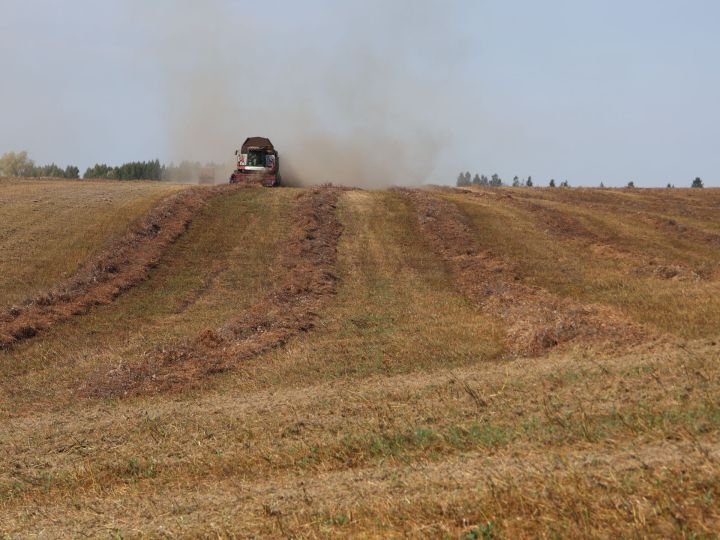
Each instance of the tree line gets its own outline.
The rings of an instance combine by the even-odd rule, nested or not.
[[[28,157],[27,151],[21,152],[9,152],[0,156],[0,176],[33,177],[51,177],[75,179],[79,178],[79,168],[70,164],[64,169],[54,163],[47,165],[36,165],[34,161]]]
[[[498,174],[493,174],[489,179],[487,176],[478,174],[471,176],[470,172],[461,172],[458,176],[456,182],[456,186],[461,187],[475,186],[488,187],[501,187],[505,186],[518,187],[534,187],[531,175],[524,180],[517,176],[513,178],[511,184],[507,184],[500,178]],[[691,183],[691,188],[703,188],[704,184],[700,177],[696,177]],[[559,183],[559,187],[568,188],[571,186],[567,179]],[[554,188],[558,186],[554,178],[548,182],[548,187]],[[636,187],[634,181],[629,181],[626,187],[631,189]],[[666,188],[675,188],[673,184],[668,183]],[[598,187],[605,188],[605,184],[602,181]]]
[[[91,178],[121,180],[158,180],[162,178],[162,172],[163,168],[158,160],[152,160],[150,161],[141,161],[125,163],[119,166],[109,166],[105,164],[98,164],[88,168],[83,176],[86,179]]]
[[[125,180],[165,180],[182,183],[187,182],[204,181],[211,183],[226,173],[224,166],[213,162],[203,164],[199,162],[182,161],[178,164],[170,163],[169,165],[161,164],[158,159],[145,162],[131,162],[118,166],[113,167],[105,164],[98,164],[87,169],[83,178]]]
[[[83,179],[136,180],[168,180],[176,182],[193,182],[198,181],[211,183],[224,176],[226,167],[220,164],[184,161],[178,164],[171,163],[167,166],[156,160],[127,162],[118,166],[112,166],[104,163],[96,164],[87,168],[83,175]],[[0,157],[0,176],[27,177],[48,177],[78,179],[80,171],[77,166],[69,165],[64,169],[54,164],[40,166],[35,164],[34,160],[30,159],[27,152],[7,152]]]
[[[460,187],[465,187],[473,185],[477,186],[496,187],[507,186],[498,174],[494,174],[489,178],[485,175],[476,174],[472,178],[470,172],[461,172],[457,178],[456,185]],[[533,187],[532,177],[528,176],[526,180],[521,179],[517,176],[515,176],[512,181],[511,187]]]

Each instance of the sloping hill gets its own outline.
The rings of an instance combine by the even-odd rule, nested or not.
[[[213,194],[177,239],[166,247],[145,279],[113,299],[0,352],[0,532],[10,535],[89,536],[366,537],[708,536],[720,526],[720,353],[718,323],[718,192],[574,190],[309,190],[256,188]]]
[[[130,182],[0,179],[0,243],[2,250],[0,261],[0,305],[16,304],[49,289],[59,281],[75,272],[89,257],[123,233],[131,222],[150,210],[160,199],[189,187],[181,185],[153,182]]]

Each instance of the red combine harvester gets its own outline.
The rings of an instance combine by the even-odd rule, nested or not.
[[[268,187],[280,186],[281,182],[278,153],[269,139],[262,137],[251,137],[246,139],[240,150],[236,150],[235,154],[238,156],[236,169],[230,177],[230,183],[259,184]]]

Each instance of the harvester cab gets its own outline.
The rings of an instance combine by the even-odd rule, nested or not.
[[[237,168],[230,177],[230,183],[253,184],[259,184],[269,187],[279,186],[281,182],[278,153],[269,139],[262,137],[249,137],[244,143],[240,149],[235,151],[237,158]]]

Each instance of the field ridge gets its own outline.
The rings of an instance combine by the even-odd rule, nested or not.
[[[424,191],[405,189],[404,194],[412,200],[416,208],[418,221],[422,230],[437,253],[449,264],[458,288],[466,295],[480,304],[482,308],[504,319],[508,325],[508,342],[516,354],[536,354],[559,345],[579,340],[586,342],[601,340],[617,345],[639,343],[649,338],[650,330],[634,323],[612,308],[595,304],[580,304],[561,299],[538,287],[527,286],[516,276],[511,262],[487,250],[480,250],[473,240],[478,231],[474,231],[455,204]]]
[[[249,309],[237,315],[218,330],[207,329],[194,338],[181,345],[143,356],[139,362],[117,366],[82,386],[81,394],[94,397],[112,397],[145,394],[166,391],[182,391],[199,385],[210,375],[227,371],[239,362],[281,345],[295,334],[311,330],[327,298],[335,293],[335,273],[336,245],[343,229],[336,217],[336,207],[340,192],[329,188],[308,190],[297,197],[289,236],[284,245],[277,264],[286,270],[277,288]]]

